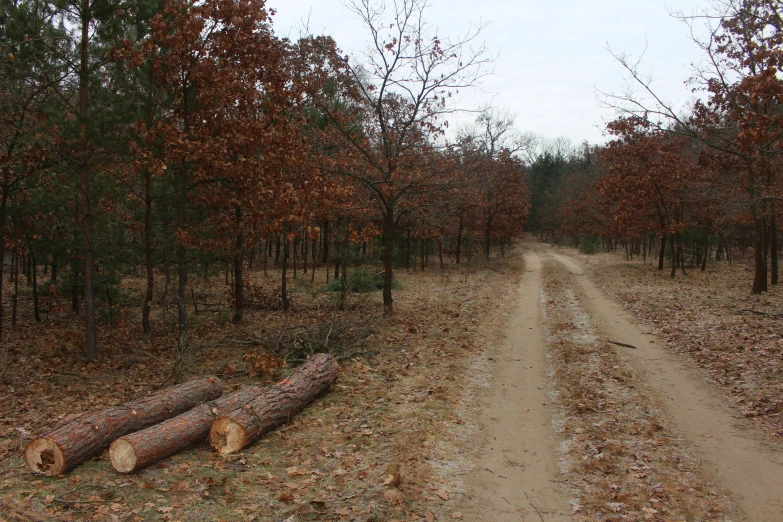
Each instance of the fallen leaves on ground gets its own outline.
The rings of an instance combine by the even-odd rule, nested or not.
[[[266,381],[279,369],[276,364],[261,364],[258,350],[292,326],[307,325],[311,334],[324,325],[340,325],[353,346],[342,353],[343,373],[331,392],[319,398],[288,424],[272,432],[237,455],[219,456],[205,442],[128,476],[113,472],[105,453],[59,478],[34,476],[24,465],[20,454],[25,443],[75,415],[142,396],[166,379],[176,359],[176,331],[167,311],[158,309],[153,336],[145,336],[130,309],[121,326],[100,328],[101,361],[88,363],[81,356],[80,320],[67,313],[65,303],[39,325],[25,319],[10,335],[10,383],[3,386],[7,406],[0,422],[0,519],[19,520],[197,520],[434,520],[452,516],[442,497],[448,498],[446,479],[431,464],[447,457],[440,446],[454,437],[449,428],[462,422],[455,410],[471,357],[497,336],[508,298],[521,271],[521,260],[516,258],[397,274],[404,288],[395,292],[395,316],[383,320],[380,294],[353,295],[341,311],[332,295],[316,293],[301,280],[292,294],[293,311],[246,310],[244,322],[235,326],[224,309],[191,314],[193,350],[188,375],[219,374],[229,391],[244,383]],[[206,302],[225,291],[222,279],[200,283],[195,295]],[[249,274],[255,287],[274,291],[280,276],[271,271],[268,278],[256,271]],[[365,327],[368,318],[375,324],[361,340],[350,331]],[[294,334],[285,341],[297,345]],[[322,269],[315,277],[326,278]]]
[[[674,279],[670,277],[668,269],[661,272],[639,260],[626,262],[621,256],[610,254],[587,256],[568,251],[570,255],[578,256],[605,293],[616,299],[669,346],[687,357],[724,391],[729,400],[742,416],[755,419],[764,430],[775,437],[783,437],[783,315],[783,289],[771,284],[769,292],[755,296],[750,294],[753,272],[748,259],[737,258],[731,266],[725,261],[709,263],[706,272],[695,269],[688,270],[685,276],[679,269]]]
[[[577,497],[571,504],[577,520],[646,520],[653,521],[722,519],[734,509],[728,499],[706,480],[696,458],[688,453],[658,407],[645,392],[628,363],[623,361],[613,348],[608,348],[598,326],[588,312],[573,275],[559,263],[549,260],[544,265],[542,290],[545,329],[554,378],[555,400],[559,413],[560,432],[563,437],[561,464],[564,482],[575,489]]]

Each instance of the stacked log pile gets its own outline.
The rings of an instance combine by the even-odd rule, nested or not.
[[[132,472],[173,454],[209,436],[211,445],[222,454],[238,451],[251,443],[267,431],[286,422],[336,381],[341,367],[331,355],[317,353],[282,381],[272,386],[249,386],[222,397],[223,385],[217,377],[205,377],[160,391],[138,400],[84,415],[27,444],[24,457],[29,468],[36,473],[55,476],[65,472],[109,447],[110,460],[117,471],[124,473]]]
[[[107,408],[100,411],[84,415],[27,444],[25,450],[25,459],[28,466],[33,472],[50,476],[59,475],[99,453],[106,448],[117,438],[161,422],[190,409],[203,402],[215,399],[222,395],[223,387],[222,382],[217,377],[209,376],[159,391],[139,400]]]

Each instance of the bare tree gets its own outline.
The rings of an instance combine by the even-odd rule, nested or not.
[[[473,86],[490,72],[489,68],[494,58],[477,38],[484,26],[471,26],[465,34],[452,38],[442,37],[424,20],[428,5],[426,0],[393,0],[389,2],[369,0],[348,2],[347,7],[361,19],[370,36],[370,46],[364,54],[364,63],[345,62],[344,66],[356,89],[354,102],[360,106],[363,114],[361,129],[357,133],[355,117],[346,118],[345,106],[337,106],[322,93],[312,93],[314,102],[349,143],[357,159],[356,165],[341,172],[358,180],[374,197],[383,220],[384,310],[387,315],[393,312],[392,287],[392,251],[399,218],[405,212],[400,203],[411,195],[431,190],[442,180],[443,172],[437,165],[440,149],[434,141],[443,135],[447,116],[459,110],[455,95],[460,89]]]

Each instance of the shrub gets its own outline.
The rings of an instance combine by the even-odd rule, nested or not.
[[[587,237],[582,239],[580,243],[579,249],[582,253],[590,255],[595,254],[599,252],[601,248],[601,242],[599,238],[595,237]]]
[[[349,292],[362,293],[369,293],[383,290],[383,273],[374,274],[365,267],[358,267],[347,278],[347,289]],[[331,279],[328,284],[324,287],[323,291],[328,292],[338,292],[342,291],[342,279]],[[391,286],[396,290],[401,288],[401,285],[394,279]]]

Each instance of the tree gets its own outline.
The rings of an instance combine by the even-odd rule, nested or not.
[[[783,95],[783,21],[777,0],[715,0],[712,11],[696,16],[681,16],[686,23],[704,22],[708,29],[708,39],[696,42],[706,54],[706,64],[697,68],[693,83],[706,94],[706,100],[697,101],[692,113],[684,115],[656,94],[649,78],[639,72],[638,63],[632,63],[626,55],[616,55],[618,60],[644,92],[652,97],[652,103],[645,103],[631,93],[607,96],[607,104],[625,113],[641,117],[662,128],[670,121],[677,132],[699,141],[716,153],[736,158],[739,162],[727,161],[739,167],[736,188],[744,193],[746,209],[752,223],[754,248],[754,275],[751,293],[757,294],[767,290],[768,278],[768,259],[771,253],[773,266],[777,267],[777,249],[769,248],[777,241],[776,204],[782,197],[779,163],[783,133],[783,113],[780,109],[780,100]]]
[[[0,296],[3,296],[3,275],[6,250],[9,207],[20,194],[24,194],[36,182],[36,178],[52,163],[52,145],[58,135],[46,119],[46,103],[50,96],[50,89],[60,81],[63,73],[56,59],[56,43],[63,33],[52,24],[54,12],[46,2],[15,2],[4,0],[0,2],[0,142],[3,146],[0,151]],[[4,308],[0,297],[0,339],[2,336]]]
[[[355,108],[363,113],[362,134],[355,133],[355,118],[344,111],[336,111],[329,98],[316,91],[309,92],[315,104],[340,132],[355,154],[357,167],[343,173],[355,178],[368,190],[377,203],[383,224],[384,310],[387,315],[393,312],[392,285],[392,254],[403,201],[414,193],[432,190],[440,174],[430,156],[437,151],[430,141],[442,134],[445,116],[456,110],[452,96],[459,89],[473,86],[484,76],[492,59],[482,45],[474,49],[470,45],[476,38],[482,27],[470,29],[465,35],[452,40],[433,33],[424,16],[427,6],[425,0],[393,0],[390,4],[363,0],[347,4],[349,9],[361,19],[370,34],[371,44],[365,56],[366,63],[362,65],[345,60],[342,66],[353,83],[352,92]]]
[[[675,132],[658,130],[645,120],[635,117],[619,119],[609,124],[610,131],[618,137],[607,145],[601,155],[609,165],[609,171],[597,186],[602,197],[605,211],[610,220],[607,233],[639,238],[655,230],[661,242],[658,265],[659,270],[663,269],[666,239],[670,238],[672,249],[672,277],[681,258],[680,232],[690,227],[688,216],[700,203],[693,196],[698,194],[697,186],[704,177],[704,170],[697,164],[697,154],[688,154],[689,139]],[[677,240],[675,253],[675,236]]]
[[[137,65],[149,60],[153,83],[166,90],[169,98],[167,115],[146,131],[147,143],[160,143],[163,149],[163,163],[156,162],[148,168],[165,169],[173,177],[175,209],[179,351],[183,358],[188,350],[186,291],[189,267],[189,249],[206,243],[199,238],[206,230],[217,231],[215,221],[197,221],[196,206],[205,211],[219,209],[223,218],[233,220],[236,232],[232,250],[236,262],[242,263],[245,217],[257,201],[265,201],[262,195],[280,171],[280,165],[290,160],[296,140],[290,133],[286,111],[297,98],[286,67],[286,47],[272,32],[270,19],[263,0],[189,2],[185,0],[170,0],[152,20],[150,38],[126,53]]]

